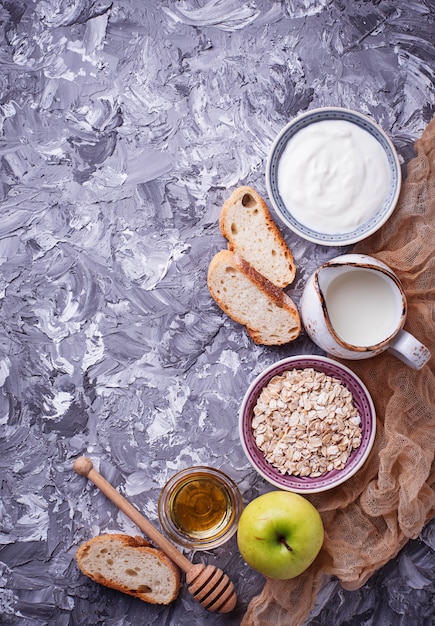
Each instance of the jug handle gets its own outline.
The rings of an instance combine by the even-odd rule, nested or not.
[[[390,343],[388,347],[388,351],[413,369],[420,370],[428,362],[431,357],[431,354],[427,347],[420,342],[412,335],[408,332],[404,330],[400,330]]]

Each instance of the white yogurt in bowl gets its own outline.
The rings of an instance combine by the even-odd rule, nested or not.
[[[384,203],[390,185],[390,170],[385,152],[377,140],[365,130],[350,122],[343,120],[324,120],[306,127],[289,140],[282,154],[278,167],[278,188],[284,203],[291,208],[293,214],[300,223],[310,228],[318,229],[326,233],[343,233],[351,231],[374,215]]]
[[[363,239],[377,230],[388,218],[396,205],[401,185],[400,167],[394,146],[381,128],[368,118],[356,112],[340,108],[327,108],[311,111],[300,116],[288,124],[278,136],[273,145],[269,156],[266,174],[269,196],[276,212],[285,224],[306,239],[327,245],[347,245]]]

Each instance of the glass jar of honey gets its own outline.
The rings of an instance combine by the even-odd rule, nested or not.
[[[197,466],[182,470],[173,476],[162,489],[158,503],[158,513],[163,530],[175,543],[191,549],[211,549],[227,541],[236,531],[239,518],[243,507],[241,495],[237,486],[232,479],[220,470],[205,466]]]

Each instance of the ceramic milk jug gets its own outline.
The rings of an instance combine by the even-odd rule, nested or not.
[[[303,324],[308,334],[315,343],[329,354],[340,358],[353,360],[369,358],[387,350],[414,369],[421,369],[430,358],[430,351],[413,336],[403,329],[407,313],[407,303],[403,288],[398,278],[388,266],[373,257],[359,254],[346,254],[332,259],[318,268],[308,281],[303,292],[300,305]]]

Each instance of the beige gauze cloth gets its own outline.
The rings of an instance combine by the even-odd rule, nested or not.
[[[354,590],[362,586],[375,571],[394,557],[409,539],[416,538],[435,513],[435,466],[434,461],[435,439],[435,279],[435,117],[415,144],[417,156],[410,161],[397,206],[393,214],[379,231],[355,247],[354,251],[376,257],[392,268],[402,282],[408,301],[408,314],[405,328],[430,349],[433,358],[419,371],[414,370],[386,352],[368,360],[343,362],[363,380],[372,396],[377,414],[377,431],[374,446],[364,466],[344,484],[326,492],[306,496],[320,512],[324,523],[325,539],[319,556],[308,570],[296,578],[285,581],[267,579],[261,593],[251,601],[240,626],[301,626],[308,617],[322,583],[331,576],[336,576],[345,590]]]

